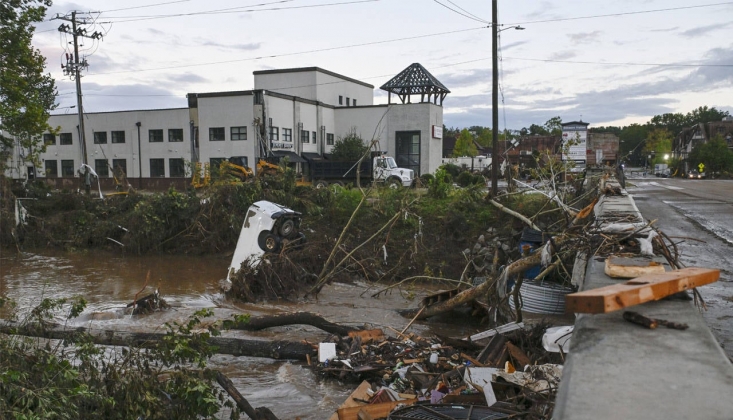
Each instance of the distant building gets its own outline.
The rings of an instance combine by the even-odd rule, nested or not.
[[[733,149],[733,117],[726,117],[720,121],[715,121],[707,123],[700,123],[684,129],[680,132],[674,140],[673,147],[673,154],[676,159],[686,161],[689,154],[696,146],[706,143],[715,136],[721,136],[726,142],[729,149]]]
[[[309,159],[322,158],[330,153],[336,140],[354,130],[367,144],[375,140],[377,149],[394,156],[399,166],[415,170],[416,175],[434,172],[441,163],[442,154],[443,100],[449,91],[416,62],[381,87],[390,93],[390,104],[374,105],[374,86],[318,67],[255,71],[254,90],[187,94],[188,108],[84,113],[88,163],[106,184],[111,185],[112,168],[120,167],[134,187],[165,188],[169,185],[184,185],[190,170],[186,167],[191,161],[215,165],[225,159],[254,168],[257,159],[263,157],[285,157],[300,171],[306,171]],[[36,168],[23,158],[28,154],[18,146],[12,151],[6,175],[17,180],[35,176],[53,179],[57,187],[73,187],[83,159],[80,145],[77,114],[51,115],[49,124],[60,129],[58,134],[44,133],[46,151],[41,155],[42,167]],[[392,103],[393,92],[402,103]]]

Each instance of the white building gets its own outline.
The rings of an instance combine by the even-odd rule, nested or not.
[[[121,167],[131,181],[136,179],[143,185],[154,185],[157,178],[186,178],[187,162],[217,163],[223,159],[233,159],[236,163],[252,166],[258,157],[285,156],[301,170],[305,170],[309,158],[328,156],[336,140],[354,130],[367,142],[377,139],[379,149],[395,157],[399,166],[415,170],[416,175],[434,172],[441,163],[443,114],[442,101],[449,91],[419,64],[413,64],[381,88],[390,91],[390,104],[374,105],[372,85],[316,67],[259,71],[254,72],[255,90],[188,94],[188,108],[90,113],[84,115],[88,163],[101,178],[112,177],[112,167]],[[44,134],[47,150],[41,156],[43,166],[35,169],[35,176],[51,178],[75,178],[83,161],[78,132],[77,114],[52,115],[48,123],[58,129],[58,135]],[[23,159],[24,151],[15,147],[6,176],[21,180],[34,173],[33,165]],[[391,93],[396,93],[403,102],[391,104]],[[421,95],[419,102],[411,103],[411,95]]]

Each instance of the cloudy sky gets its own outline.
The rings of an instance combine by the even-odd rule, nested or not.
[[[253,89],[255,70],[316,66],[375,85],[375,103],[386,103],[387,95],[379,87],[412,63],[419,62],[451,90],[444,103],[444,122],[448,127],[491,126],[491,117],[491,4],[490,0],[78,0],[71,2],[57,1],[48,12],[47,21],[38,25],[34,42],[47,58],[48,70],[57,79],[59,113],[76,111],[65,107],[75,105],[74,83],[60,71],[72,38],[56,30],[64,21],[51,19],[75,10],[88,20],[87,33],[99,32],[105,35],[101,40],[84,39],[81,49],[90,66],[82,80],[86,112],[139,109],[186,107],[185,93]],[[559,116],[566,122],[581,119],[594,126],[644,123],[657,114],[689,111],[705,104],[733,113],[733,1],[695,0],[538,1],[522,0],[500,0],[498,20],[500,25],[500,128],[518,129]]]

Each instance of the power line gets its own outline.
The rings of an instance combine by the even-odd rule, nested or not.
[[[212,65],[235,63],[236,62],[254,61],[264,59],[298,55],[337,50],[359,47],[384,44],[389,43],[452,34],[484,29],[486,27],[475,27],[466,29],[430,34],[386,40],[332,47],[295,52],[272,55],[232,60],[182,65],[171,66],[155,68],[130,70],[104,73],[91,73],[87,76],[94,76],[126,73],[175,69],[197,67]]]
[[[661,12],[710,7],[725,5],[732,5],[733,2],[725,2],[721,3],[718,3],[670,8],[656,9],[640,11],[624,12],[608,14],[561,18],[541,20],[510,23],[504,25],[516,25],[527,24],[546,23],[555,22],[576,20],[622,16],[629,15],[643,14]]]
[[[447,9],[453,12],[470,19],[476,21],[483,23],[490,24],[490,23],[482,19],[474,17],[469,14],[463,13],[444,4],[437,0],[433,0],[434,2]]]
[[[490,24],[490,22],[488,20],[481,18],[478,16],[464,9],[457,4],[450,0],[446,0],[450,3],[462,11],[474,17],[479,20],[488,24]]]
[[[104,13],[122,11],[137,9],[153,7],[178,3],[182,3],[192,1],[190,0],[175,0],[177,1],[172,1],[147,5],[146,5],[124,8],[109,10],[98,12],[100,13]]]
[[[610,65],[617,66],[617,65],[632,66],[646,66],[669,67],[721,67],[725,68],[729,67],[733,67],[733,64],[689,64],[667,63],[647,63],[625,62],[601,62],[587,61],[565,60],[539,59],[515,57],[504,57],[505,59],[526,61],[549,62],[555,63],[576,64]]]
[[[346,5],[362,3],[377,2],[382,0],[353,0],[341,2],[309,5],[282,7],[276,7],[257,9],[245,9],[242,7],[196,12],[165,15],[139,16],[130,16],[106,17],[106,19],[120,19],[115,23],[123,23],[150,20],[178,17],[183,17],[201,15],[230,14],[233,13],[248,13],[268,11],[275,11],[300,9],[317,8]],[[269,3],[264,3],[259,5],[245,6],[246,7],[259,7],[265,5],[288,2],[293,0],[282,0]]]

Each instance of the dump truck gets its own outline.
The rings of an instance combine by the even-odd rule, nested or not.
[[[361,181],[366,182],[372,181],[385,184],[393,188],[413,186],[415,179],[414,170],[398,167],[393,157],[388,156],[382,152],[373,152],[371,159],[362,159],[360,166],[357,161],[342,161],[323,159],[308,159],[308,167],[300,184],[311,184],[317,188],[324,188],[330,185],[342,185],[355,182],[358,174]]]

